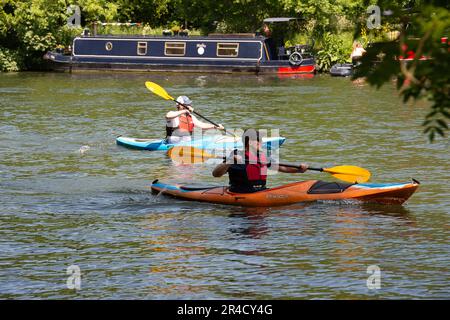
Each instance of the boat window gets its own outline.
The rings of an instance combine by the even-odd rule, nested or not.
[[[239,43],[218,43],[217,46],[217,56],[222,57],[237,57],[238,55],[239,47]]]
[[[112,43],[111,42],[107,42],[105,45],[105,49],[108,51],[111,51],[113,47]]]
[[[186,43],[184,42],[166,42],[165,45],[165,55],[176,56],[183,56],[185,55]]]
[[[138,42],[137,45],[137,55],[146,55],[147,53],[147,42]]]

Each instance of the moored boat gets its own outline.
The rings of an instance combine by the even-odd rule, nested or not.
[[[278,48],[272,38],[253,33],[238,34],[211,34],[207,36],[167,35],[157,36],[138,36],[84,35],[74,38],[70,54],[65,54],[61,51],[52,51],[45,54],[44,58],[50,62],[50,67],[55,70],[113,70],[146,71],[201,72],[212,72],[223,73],[246,72],[260,74],[315,74],[315,61],[307,45],[297,45],[286,48],[282,46]],[[267,23],[289,21],[294,18],[273,18],[264,20]]]
[[[346,64],[336,64],[331,67],[330,71],[330,75],[333,76],[338,76],[347,77],[352,75],[353,73],[353,64],[349,63],[344,63]]]

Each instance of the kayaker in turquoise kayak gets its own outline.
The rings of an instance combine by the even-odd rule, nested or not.
[[[262,138],[260,132],[254,129],[247,129],[242,136],[242,140],[245,147],[245,151],[233,150],[223,163],[216,166],[212,173],[213,177],[220,177],[227,173],[229,176],[229,191],[239,193],[250,193],[260,191],[266,189],[267,170],[271,165],[271,159],[267,159],[265,152],[262,148]],[[298,168],[289,167],[278,165],[276,169],[280,172],[289,173],[304,173],[308,168],[308,164],[300,164]]]
[[[224,127],[220,124],[217,126],[200,121],[191,113],[193,112],[192,101],[186,96],[179,96],[176,100],[177,111],[169,111],[166,115],[166,139],[168,143],[175,144],[181,142],[187,142],[191,141],[191,137],[195,127],[205,130],[213,129],[224,130]]]

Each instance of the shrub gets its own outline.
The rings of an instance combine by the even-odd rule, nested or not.
[[[21,62],[21,60],[18,53],[15,51],[0,47],[0,72],[15,72],[20,70]]]
[[[324,34],[322,39],[320,39],[320,48],[316,54],[316,63],[319,71],[323,72],[327,72],[334,64],[339,63],[344,63],[349,60],[349,58],[351,51],[351,42],[344,34],[340,35],[335,35],[328,32]]]

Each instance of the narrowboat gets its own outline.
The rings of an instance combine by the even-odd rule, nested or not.
[[[210,34],[206,36],[190,36],[186,34],[151,36],[130,36],[94,35],[84,32],[84,34],[75,38],[69,52],[59,50],[47,52],[44,57],[49,63],[51,69],[68,71],[87,70],[144,71],[181,72],[203,72],[226,73],[243,72],[261,74],[315,74],[315,61],[310,52],[308,45],[297,45],[290,47],[275,47],[275,42],[269,37],[254,33],[224,34]],[[271,19],[266,19],[264,23],[269,23]],[[274,19],[292,19],[290,18],[270,18]]]

